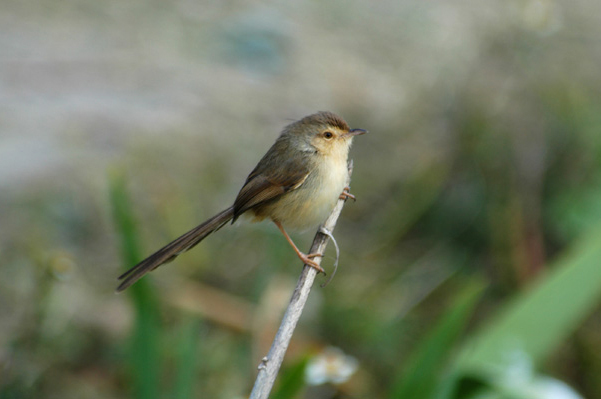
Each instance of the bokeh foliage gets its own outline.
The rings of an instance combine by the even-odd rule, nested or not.
[[[598,254],[601,213],[601,95],[598,2],[534,0],[468,2],[460,1],[233,3],[211,5],[186,1],[169,3],[71,0],[53,3],[2,1],[0,37],[0,290],[0,398],[244,397],[251,387],[258,361],[265,354],[299,271],[296,259],[276,229],[267,223],[229,225],[175,262],[157,270],[123,295],[115,295],[116,276],[145,255],[230,204],[248,173],[287,122],[320,109],[338,112],[353,126],[371,130],[355,140],[352,191],[359,201],[347,203],[335,233],[342,250],[338,275],[326,289],[315,288],[290,350],[274,395],[304,397],[505,398],[541,374],[555,378],[588,398],[601,397],[601,319]],[[327,346],[336,346],[359,361],[359,370],[347,383],[309,386],[301,379],[307,360]],[[312,232],[294,236],[307,247]]]

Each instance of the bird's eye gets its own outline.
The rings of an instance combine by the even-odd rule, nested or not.
[[[334,136],[332,132],[328,131],[327,131],[323,133],[323,137],[328,140],[333,138],[333,136]]]

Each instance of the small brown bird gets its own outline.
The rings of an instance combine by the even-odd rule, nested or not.
[[[304,263],[322,271],[321,267],[311,259],[322,254],[304,254],[296,246],[283,228],[306,229],[324,222],[339,198],[354,198],[345,186],[348,174],[347,166],[349,150],[354,136],[366,133],[364,129],[351,129],[343,119],[330,112],[320,112],[301,119],[285,127],[276,141],[249,175],[232,206],[224,210],[157,251],[120,276],[118,280],[123,280],[116,290],[121,292],[146,274],[195,246],[211,233],[249,211],[257,222],[269,217],[281,231],[298,256]]]

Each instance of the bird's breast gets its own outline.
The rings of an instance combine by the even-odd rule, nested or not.
[[[346,157],[324,157],[316,161],[305,182],[298,188],[282,196],[274,205],[270,213],[273,218],[279,220],[285,227],[302,230],[317,226],[325,220],[334,207],[347,182],[348,173]]]

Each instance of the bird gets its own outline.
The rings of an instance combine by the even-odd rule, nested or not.
[[[170,262],[182,253],[194,247],[213,232],[218,230],[229,222],[233,223],[242,215],[249,215],[254,222],[269,219],[276,225],[303,263],[323,273],[323,269],[312,259],[323,254],[306,254],[300,251],[287,233],[286,229],[305,230],[323,223],[339,199],[354,198],[347,187],[348,167],[348,155],[354,137],[368,132],[363,129],[351,129],[344,119],[330,111],[322,111],[304,117],[284,127],[279,136],[248,176],[232,205],[158,250],[118,277],[120,281],[116,292],[123,291],[149,272],[166,263]]]

